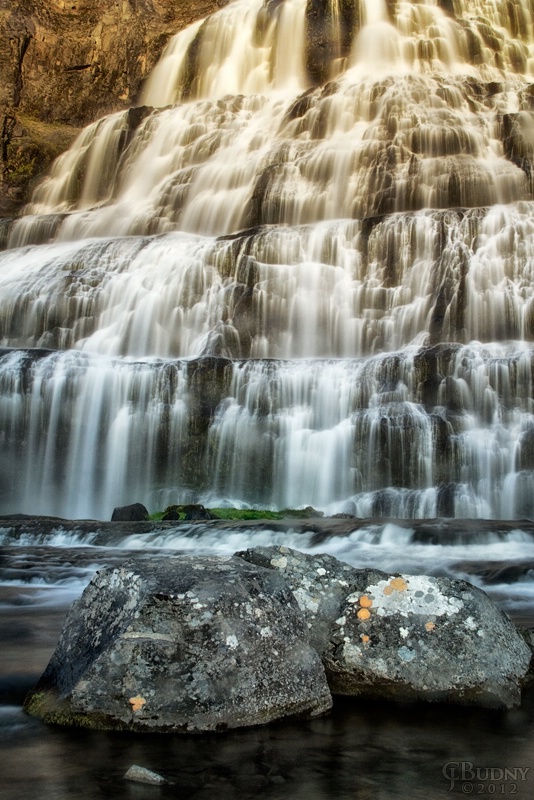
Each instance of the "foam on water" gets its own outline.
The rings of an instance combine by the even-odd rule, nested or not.
[[[57,584],[51,584],[38,580],[31,580],[26,583],[18,581],[8,581],[0,580],[0,587],[5,587],[9,589],[21,589],[11,593],[8,601],[0,601],[0,609],[13,610],[13,607],[30,607],[56,609],[69,608],[74,601],[79,598],[94,574],[103,565],[98,565],[92,570],[87,570],[85,577],[61,582]]]
[[[83,531],[70,527],[68,530],[59,525],[48,532],[35,530],[35,527],[30,531],[15,532],[13,527],[0,527],[0,545],[10,545],[29,546],[46,545],[54,547],[64,547],[68,548],[87,547],[91,545],[97,536],[96,532],[92,531]]]
[[[391,573],[447,576],[467,580],[482,588],[512,611],[534,611],[534,567],[534,540],[532,533],[520,529],[449,534],[444,536],[444,543],[435,543],[434,539],[418,541],[418,529],[393,523],[368,525],[347,535],[319,536],[311,523],[309,532],[289,528],[285,531],[253,527],[238,530],[197,522],[189,525],[182,523],[175,528],[125,536],[115,541],[113,547],[87,546],[74,534],[68,539],[76,544],[58,544],[53,532],[47,542],[43,534],[34,537],[39,544],[33,547],[31,534],[11,540],[4,552],[1,585],[10,592],[2,607],[26,606],[63,608],[79,596],[97,569],[123,562],[126,558],[165,557],[170,553],[177,555],[210,555],[229,556],[236,552],[259,546],[286,546],[309,554],[327,553],[356,568],[375,568]],[[511,564],[519,565],[519,571],[506,585],[485,580],[479,568],[489,564],[491,574],[498,574],[499,565],[505,567]]]

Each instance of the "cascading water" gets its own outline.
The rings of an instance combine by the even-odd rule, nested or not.
[[[534,6],[527,0],[499,4],[485,0],[382,2],[375,0],[238,0],[174,37],[149,78],[139,107],[93,123],[54,165],[21,218],[2,227],[0,263],[0,435],[1,511],[106,518],[114,506],[137,500],[152,508],[188,501],[281,507],[313,506],[364,517],[534,517],[534,279]]]

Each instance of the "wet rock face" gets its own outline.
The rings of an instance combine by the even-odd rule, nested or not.
[[[265,723],[285,716],[321,714],[331,706],[331,698],[320,658],[310,646],[306,625],[288,586],[276,572],[247,564],[242,559],[215,557],[186,557],[129,561],[120,568],[99,571],[69,613],[58,647],[43,677],[26,702],[26,711],[49,722],[99,728],[142,731],[203,732]]]
[[[512,707],[520,703],[520,683],[528,670],[531,653],[511,622],[482,591],[462,581],[422,576],[387,576],[377,581],[370,581],[364,592],[348,595],[339,617],[332,627],[330,650],[323,657],[333,694],[374,696],[393,699],[442,700],[465,704],[478,704],[489,707]]]
[[[135,503],[127,506],[117,507],[113,510],[112,517],[112,521],[124,521],[128,522],[133,521],[146,521],[149,517],[148,511],[144,505],[140,503]]]

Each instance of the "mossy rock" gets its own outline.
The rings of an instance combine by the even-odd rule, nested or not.
[[[150,515],[150,520],[161,521],[183,521],[195,519],[244,520],[274,520],[316,518],[322,517],[324,513],[309,506],[304,509],[284,509],[280,511],[261,509],[213,508],[205,509],[201,504],[183,504],[181,505],[170,505],[162,511],[157,511]]]
[[[9,118],[5,125],[2,182],[5,196],[2,204],[9,214],[16,212],[22,204],[28,202],[38,179],[42,176],[56,158],[67,149],[79,133],[79,129],[67,125],[46,123],[23,114],[18,114]]]

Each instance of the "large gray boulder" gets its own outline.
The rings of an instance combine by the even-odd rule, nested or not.
[[[483,591],[463,581],[422,576],[392,575],[366,585],[364,592],[349,595],[332,629],[329,650],[323,658],[333,694],[358,695],[395,699],[443,701],[492,707],[512,707],[520,704],[521,684],[527,674],[531,658],[530,649],[511,622]]]
[[[249,562],[275,570],[287,581],[307,621],[313,646],[321,653],[332,693],[407,700],[443,700],[456,703],[511,707],[519,703],[522,683],[526,682],[532,652],[512,623],[482,591],[465,582],[433,577],[392,575],[376,570],[357,570],[327,554],[309,555],[281,546],[255,548],[235,554]]]
[[[309,643],[308,629],[289,587],[276,572],[246,563],[243,559],[219,557],[155,557],[128,561],[122,567],[105,569],[96,574],[80,599],[71,607],[57,648],[42,678],[26,700],[26,711],[49,722],[107,729],[146,731],[201,732],[261,724],[286,716],[321,714],[331,707],[331,698],[321,660]]]

